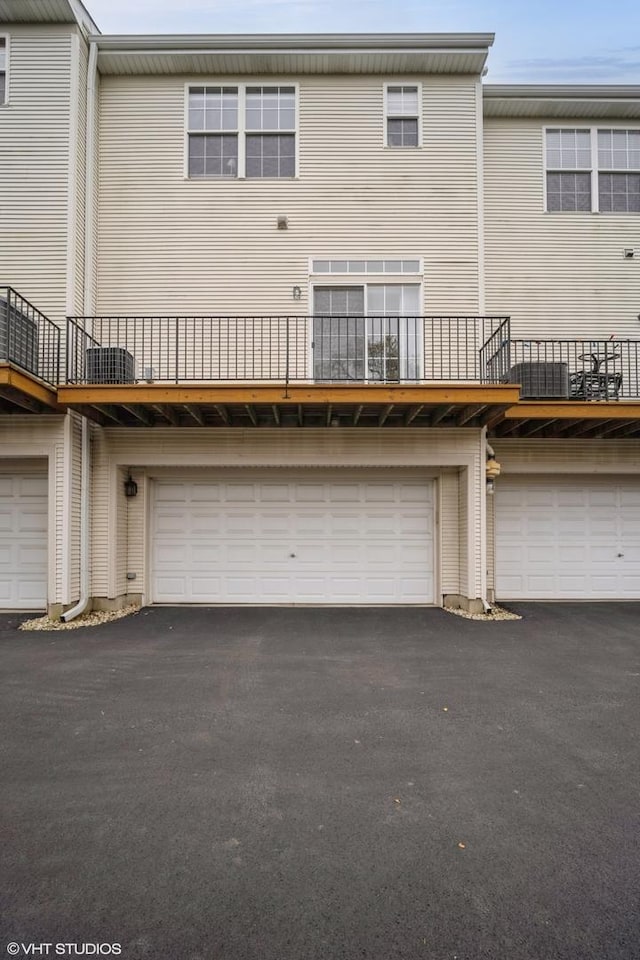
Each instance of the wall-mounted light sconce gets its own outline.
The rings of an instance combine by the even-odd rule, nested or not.
[[[302,294],[301,287],[295,284],[292,289],[293,301],[300,301]]]
[[[138,492],[138,488],[137,484],[129,474],[127,479],[125,480],[124,485],[125,496],[128,498],[132,498],[136,496]]]
[[[495,489],[495,481],[501,472],[501,466],[499,462],[492,457],[490,457],[486,463],[486,476],[487,494],[493,494]]]
[[[288,218],[280,214],[277,218],[277,230],[288,230]]]

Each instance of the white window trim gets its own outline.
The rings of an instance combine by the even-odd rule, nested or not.
[[[607,168],[600,170],[598,164],[598,130],[623,130],[640,131],[640,126],[629,123],[619,122],[613,123],[604,121],[595,125],[589,123],[585,124],[575,123],[571,125],[559,123],[543,126],[543,212],[551,216],[563,216],[572,215],[589,216],[594,214],[619,217],[638,216],[638,213],[622,211],[599,211],[599,173],[621,172],[636,173],[636,169],[612,171]],[[591,211],[548,211],[547,193],[547,133],[558,129],[577,130],[588,130],[590,134],[591,160],[591,171],[583,170],[582,173],[590,172],[591,178]]]
[[[277,79],[267,81],[261,80],[254,82],[238,82],[231,78],[209,79],[195,78],[184,83],[184,136],[183,179],[200,183],[244,181],[264,181],[273,182],[299,180],[299,146],[300,136],[299,83]],[[189,131],[189,91],[191,87],[209,87],[207,86],[233,87],[238,89],[238,126],[236,131],[238,138],[238,171],[236,177],[189,177],[189,134],[206,134],[206,131]],[[246,136],[253,133],[260,134],[262,131],[246,131],[246,87],[290,87],[294,89],[295,103],[295,126],[293,130],[276,131],[275,133],[294,135],[295,143],[294,175],[290,177],[246,177]],[[234,131],[227,131],[230,135],[234,135]],[[218,133],[224,134],[225,130]]]
[[[367,309],[367,285],[404,285],[419,286],[420,307],[424,310],[424,279],[422,275],[412,274],[378,274],[374,275],[316,274],[314,279],[310,278],[308,286],[308,353],[307,375],[310,380],[314,380],[313,357],[313,343],[314,295],[316,287],[357,287],[362,286],[364,290],[365,308],[365,318],[369,316]],[[424,354],[425,346],[423,342],[423,350],[419,357],[420,373],[424,368]],[[373,382],[366,378],[360,383]],[[388,282],[384,282],[384,278],[389,278]],[[420,316],[425,315],[421,312]]]
[[[423,111],[422,82],[408,80],[406,81],[389,81],[384,83],[383,90],[383,148],[395,151],[414,150],[421,149],[423,145],[423,128],[422,117]],[[390,146],[388,142],[388,88],[397,86],[408,87],[414,87],[417,89],[418,103],[418,143],[416,147],[406,147]]]
[[[339,256],[315,255],[308,258],[308,271],[310,276],[320,278],[337,278],[339,282],[348,285],[349,278],[356,277],[360,282],[364,278],[378,278],[391,277],[394,282],[400,282],[400,277],[419,278],[424,275],[424,258],[410,255],[397,255],[373,255],[364,257],[352,255]],[[315,273],[313,269],[313,263],[318,260],[326,260],[330,261],[337,260],[361,260],[365,262],[373,260],[412,260],[418,262],[419,268],[417,272],[407,273],[363,273],[359,274],[353,273]]]
[[[0,107],[9,105],[10,99],[10,35],[5,33],[0,33],[0,39],[5,39],[5,68],[4,72],[5,76],[5,93],[4,100],[0,102]]]

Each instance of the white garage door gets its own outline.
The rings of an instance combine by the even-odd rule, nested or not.
[[[636,477],[570,478],[501,478],[496,487],[496,595],[504,599],[640,599],[640,479]]]
[[[47,495],[47,474],[14,474],[0,473],[0,609],[42,609],[46,606],[47,594],[47,530],[48,526]]]
[[[299,603],[433,603],[433,482],[425,479],[386,479],[355,477],[291,477],[281,478],[245,478],[193,481],[157,480],[155,484],[152,557],[153,600],[157,602]]]

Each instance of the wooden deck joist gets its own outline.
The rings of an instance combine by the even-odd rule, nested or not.
[[[66,385],[59,388],[60,399],[71,408],[86,414],[106,425],[119,421],[122,426],[161,425],[190,426],[359,426],[397,427],[404,426],[479,427],[512,406],[518,395],[518,387],[513,385],[451,384],[301,384],[285,386],[281,384],[199,384],[185,385],[140,383],[117,385]]]
[[[522,401],[506,410],[501,421],[488,424],[491,435],[500,438],[513,438],[526,439],[534,436],[538,439],[608,438],[640,436],[640,401],[575,401]]]

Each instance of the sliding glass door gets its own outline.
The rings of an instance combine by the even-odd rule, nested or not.
[[[314,378],[319,380],[386,381],[416,380],[420,378],[423,352],[422,326],[420,322],[420,286],[416,284],[368,284],[357,286],[315,286],[314,291],[313,346]]]

